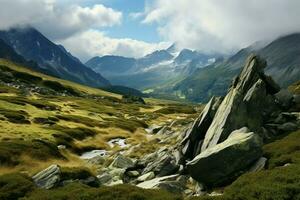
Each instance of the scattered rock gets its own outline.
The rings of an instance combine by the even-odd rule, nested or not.
[[[162,151],[163,152],[158,152],[157,157],[153,162],[149,163],[145,169],[144,168],[143,174],[145,174],[149,172],[154,172],[156,176],[165,176],[176,173],[178,171],[179,167],[180,166],[176,164],[176,159],[172,154],[167,151],[166,152]]]
[[[212,147],[204,151],[193,159],[193,160],[187,163],[187,168],[191,176],[196,180],[209,186],[216,186],[221,185],[231,180],[240,175],[240,173],[244,171],[252,164],[261,157],[262,153],[262,140],[258,135],[251,132],[246,128],[242,128],[231,133],[228,139],[223,142]]]
[[[298,129],[297,125],[291,122],[286,122],[288,123],[285,123],[279,126],[278,129],[284,132],[288,132],[295,131]]]
[[[146,189],[155,189],[159,188],[160,189],[164,189],[170,192],[175,193],[182,193],[186,189],[181,182],[177,181],[177,177],[178,179],[179,175],[170,175],[172,176],[167,176],[153,179],[148,181],[143,182],[137,185],[139,187]]]
[[[130,177],[137,177],[141,174],[137,171],[129,171],[125,173]]]
[[[60,182],[61,178],[61,171],[59,166],[57,165],[52,165],[38,173],[32,177],[33,180],[38,187],[45,189],[50,189],[56,186]]]
[[[101,185],[105,185],[110,183],[112,181],[113,177],[108,173],[105,173],[97,176],[98,180],[99,181]]]
[[[134,166],[134,162],[130,159],[126,157],[125,157],[121,154],[119,154],[114,160],[111,165],[113,167],[117,168],[126,169],[130,168]]]
[[[249,170],[249,172],[255,172],[263,170],[266,164],[267,160],[267,158],[263,157],[261,157]]]
[[[150,180],[154,178],[155,178],[155,176],[154,172],[149,172],[145,174],[137,178],[139,179],[136,179],[140,182],[142,182]]]

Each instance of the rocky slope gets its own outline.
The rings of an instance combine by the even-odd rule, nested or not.
[[[156,135],[160,142],[172,136],[178,145],[161,148],[150,154],[134,159],[130,156],[132,152],[136,152],[139,146],[134,146],[127,151],[108,158],[99,156],[88,160],[92,164],[105,163],[105,159],[113,160],[98,171],[97,180],[101,185],[113,185],[125,183],[129,183],[145,189],[161,188],[173,193],[189,195],[202,195],[216,187],[225,186],[231,183],[238,177],[247,172],[255,172],[264,169],[268,159],[263,156],[263,145],[277,136],[299,129],[299,112],[290,112],[295,104],[299,104],[299,97],[281,89],[269,76],[265,75],[266,61],[259,57],[253,55],[248,58],[245,66],[239,76],[234,79],[225,98],[212,98],[192,125],[181,134],[172,132],[173,123],[163,126],[152,126],[147,129],[148,133]],[[51,166],[33,177],[33,179],[38,186],[47,189],[61,183],[59,176],[60,166]]]
[[[265,75],[266,61],[259,57],[253,55],[248,58],[240,74],[234,79],[225,97],[213,97],[198,116],[196,110],[190,106],[161,101],[156,103],[152,100],[130,102],[119,96],[88,88],[40,74],[10,63],[1,61],[0,114],[1,137],[0,146],[0,166],[11,166],[10,171],[23,173],[0,175],[0,199],[12,199],[22,197],[26,199],[126,199],[134,200],[138,198],[148,200],[182,199],[199,195],[199,199],[262,199],[266,198],[291,199],[299,195],[299,132],[293,132],[300,129],[299,93],[297,84],[291,86],[293,94],[287,90],[281,90],[271,77]],[[157,192],[148,189],[162,189]],[[0,172],[8,169],[1,167]]]
[[[97,87],[108,86],[109,82],[100,75],[100,73],[96,73],[81,63],[78,59],[74,57],[64,49],[61,45],[57,45],[52,42],[35,29],[27,27],[29,28],[13,28],[9,30],[5,31],[0,31],[0,38],[7,44],[13,48],[16,52],[27,60],[31,60],[35,62],[39,65],[39,68],[34,68],[34,69],[53,76],[59,77],[64,79],[91,86]]]
[[[239,74],[242,69],[241,67],[246,59],[251,53],[255,53],[267,60],[268,66],[265,70],[267,75],[271,75],[278,84],[282,87],[286,87],[298,80],[300,76],[300,72],[299,68],[300,62],[299,58],[300,48],[300,34],[292,34],[277,39],[267,45],[261,46],[253,45],[241,50],[233,56],[223,61],[221,60],[210,66],[199,70],[176,85],[173,89],[173,93],[181,93],[185,98],[193,101],[204,102],[209,100],[211,96],[218,96],[226,94],[226,89],[229,85],[232,78],[238,74]]]

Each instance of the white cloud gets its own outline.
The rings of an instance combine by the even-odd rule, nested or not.
[[[58,41],[61,43],[76,56],[80,57],[82,61],[86,61],[91,58],[95,56],[112,55],[117,55],[129,57],[141,57],[156,50],[163,49],[167,48],[170,44],[165,42],[157,43],[149,43],[132,39],[127,38],[119,39],[111,38],[107,36],[102,32],[95,30],[89,30],[84,32],[83,32],[61,41]]]
[[[133,12],[129,14],[129,17],[134,20],[141,18],[145,15],[144,14],[143,12]]]
[[[1,4],[0,11],[0,28],[4,29],[18,25],[31,25],[37,28],[48,37],[53,40],[64,39],[80,32],[85,31],[91,28],[98,28],[116,25],[121,23],[122,17],[122,13],[106,7],[100,4],[96,4],[91,7],[83,7],[70,3],[67,4],[60,0],[0,0]]]
[[[145,10],[145,16],[142,23],[158,23],[159,27],[158,30],[162,37],[166,40],[175,42],[181,46],[200,50],[208,52],[227,52],[247,46],[255,41],[272,39],[282,35],[300,31],[300,0],[249,0],[245,1],[237,0],[228,0],[224,1],[216,0],[156,0],[154,1],[149,1]]]

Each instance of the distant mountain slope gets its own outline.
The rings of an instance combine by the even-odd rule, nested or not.
[[[136,64],[136,60],[133,58],[129,58],[118,56],[105,56],[101,57],[94,57],[84,64],[97,72],[101,72],[105,77],[109,77],[122,74],[126,74],[132,70]]]
[[[268,45],[259,49],[253,46],[243,49],[233,56],[223,61],[217,62],[203,69],[199,69],[194,73],[176,85],[173,89],[173,93],[179,94],[187,99],[194,101],[208,101],[212,95],[224,95],[233,77],[239,73],[243,65],[245,60],[251,53],[255,52],[267,60],[268,66],[266,69],[266,73],[272,76],[282,87],[286,87],[292,83],[300,79],[300,34],[292,34],[275,40]]]
[[[16,52],[22,56],[27,60],[32,60],[39,64],[39,66],[47,72],[58,77],[87,85],[96,87],[109,85],[109,82],[105,79],[98,73],[96,73],[81,63],[78,59],[74,57],[69,53],[60,45],[55,44],[49,40],[34,28],[15,28],[5,31],[0,31],[0,38],[13,48]]]
[[[14,61],[14,62],[21,63],[26,62],[26,61],[23,57],[18,54],[8,45],[1,39],[0,40],[0,58],[2,58]]]
[[[101,72],[112,84],[125,86],[141,90],[160,90],[163,88],[172,88],[174,84],[192,73],[198,68],[204,67],[209,64],[211,58],[215,58],[211,55],[200,54],[199,52],[185,49],[180,52],[177,52],[175,44],[166,50],[162,50],[156,51],[141,58],[129,58],[117,56],[112,56],[94,57],[85,64],[96,72]]]

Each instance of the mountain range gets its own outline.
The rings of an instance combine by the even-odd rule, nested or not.
[[[224,95],[233,77],[239,74],[247,57],[251,54],[256,53],[267,60],[268,66],[266,69],[266,74],[271,75],[275,81],[279,83],[281,87],[286,87],[299,80],[300,74],[300,34],[292,34],[281,37],[261,47],[261,45],[252,45],[239,51],[234,55],[227,59],[215,62],[215,63],[205,68],[199,69],[194,73],[173,87],[171,93],[179,94],[192,101],[203,102],[207,101],[213,96]]]
[[[63,46],[55,44],[48,39],[38,31],[31,27],[20,27],[18,28],[14,28],[7,30],[0,31],[0,38],[8,45],[18,54],[22,57],[27,61],[33,61],[39,66],[35,66],[34,69],[47,74],[87,85],[95,87],[101,87],[110,85],[109,81],[102,77],[101,73],[96,73],[90,69],[80,62],[80,60],[76,58],[66,51]],[[30,64],[29,67],[33,68]],[[20,58],[16,59],[20,61]]]
[[[110,55],[101,57],[95,57],[86,62],[86,65],[95,71],[100,73],[109,80],[113,84],[126,86],[138,89],[144,91],[152,91],[158,88],[163,88],[170,85],[173,85],[193,73],[196,69],[207,66],[214,61],[217,55],[210,55],[202,54],[196,51],[185,49],[178,51],[173,44],[170,48],[156,51],[141,58],[130,58]]]

